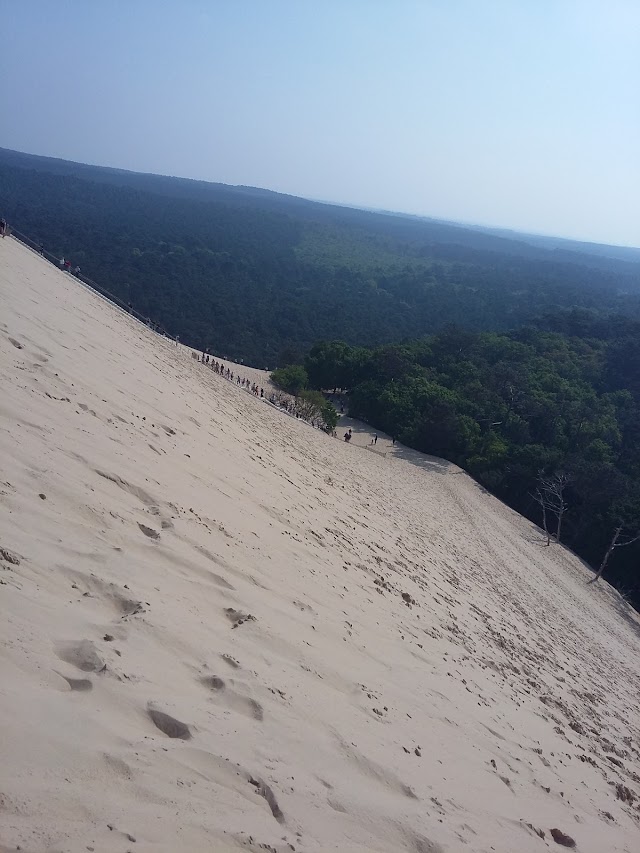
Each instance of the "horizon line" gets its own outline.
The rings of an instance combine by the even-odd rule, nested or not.
[[[144,171],[92,162],[88,162],[9,148],[0,145],[0,151],[4,151],[84,166],[142,175],[195,182],[228,187],[252,189],[329,206],[333,206],[383,215],[399,216],[430,221],[468,230],[483,229],[494,231],[506,231],[519,236],[557,240],[585,245],[623,249],[640,252],[640,247],[623,243],[611,243],[563,236],[542,231],[520,231],[511,226],[476,222],[465,220],[452,220],[425,213],[416,213],[348,202],[341,202],[281,191],[270,188],[240,183],[236,184],[202,178],[196,178],[150,171]]]

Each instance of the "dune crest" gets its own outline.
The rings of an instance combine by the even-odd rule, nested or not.
[[[530,852],[573,846],[582,853],[633,851],[640,836],[640,621],[608,585],[586,586],[590,574],[576,557],[560,547],[544,548],[541,531],[487,494],[455,466],[379,441],[374,452],[362,424],[349,446],[294,420],[217,375],[12,239],[0,240],[0,457],[3,461],[0,482],[0,727],[3,743],[0,782],[0,849],[34,851],[306,851],[448,853]]]

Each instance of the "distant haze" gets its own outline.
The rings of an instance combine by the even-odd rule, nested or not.
[[[640,246],[640,2],[636,0],[484,0],[325,0],[311,3],[288,0],[187,0],[172,2],[99,3],[82,0],[3,2],[0,21],[0,146],[95,164],[268,188],[306,197],[615,244]]]

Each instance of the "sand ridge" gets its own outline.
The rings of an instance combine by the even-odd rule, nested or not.
[[[587,587],[587,569],[564,548],[545,548],[539,530],[494,499],[457,467],[381,440],[373,451],[361,424],[350,447],[283,414],[215,374],[10,238],[0,242],[0,459],[0,589],[4,615],[0,638],[0,842],[7,850],[75,851],[415,851],[421,853],[536,851],[558,847],[552,828],[570,837],[583,852],[636,851],[640,834],[640,626],[610,586]]]

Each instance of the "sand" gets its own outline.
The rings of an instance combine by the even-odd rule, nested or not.
[[[228,382],[10,238],[0,241],[0,549],[1,634],[0,639],[0,849],[27,851],[332,851],[524,853],[561,848],[549,831],[560,830],[584,853],[640,850],[640,623],[608,584],[586,585],[590,572],[562,546],[545,547],[540,530],[489,495],[456,466],[380,441],[373,450],[363,424],[349,446],[287,416]]]

